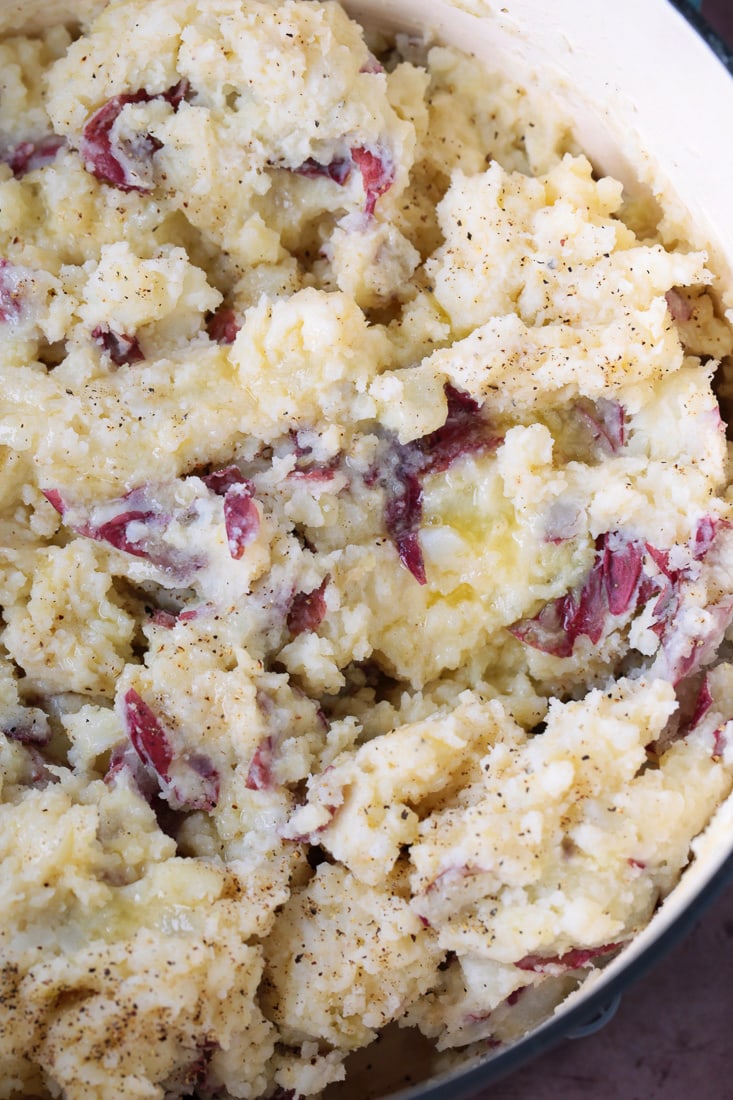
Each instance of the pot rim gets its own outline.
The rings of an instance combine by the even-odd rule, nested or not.
[[[733,77],[733,43],[729,44],[725,42],[721,35],[715,30],[700,10],[700,0],[694,3],[689,0],[668,0],[686,19],[697,33],[707,44]]]

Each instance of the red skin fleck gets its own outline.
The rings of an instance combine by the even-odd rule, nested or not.
[[[289,433],[290,438],[296,458],[300,458],[312,454],[312,446],[301,442],[301,433],[295,430],[291,429]]]
[[[182,582],[190,580],[193,574],[205,564],[205,558],[169,545],[165,540],[165,531],[175,517],[175,506],[172,514],[164,509],[151,490],[155,488],[144,484],[121,497],[105,503],[119,507],[120,511],[102,524],[95,524],[79,510],[67,517],[69,506],[57,489],[44,490],[44,494],[48,500],[64,518],[76,534],[106,543],[121,551],[148,561]],[[142,527],[134,532],[136,537],[131,537],[130,528],[134,523]]]
[[[379,155],[363,147],[352,147],[351,152],[352,160],[361,173],[365,196],[365,204],[364,211],[368,218],[374,216],[377,199],[386,192],[394,182],[395,174],[394,164],[385,154]]]
[[[708,673],[692,677],[682,684],[676,680],[678,708],[666,725],[657,742],[652,744],[651,749],[658,756],[666,747],[674,741],[682,739],[693,733],[704,719],[714,702],[710,687]],[[716,739],[717,731],[711,735]]]
[[[645,551],[657,567],[659,575],[652,578],[643,575],[639,602],[645,602],[657,592],[657,599],[652,612],[654,621],[650,628],[660,639],[664,639],[667,634],[673,627],[680,600],[680,585],[691,573],[686,569],[673,569],[670,565],[670,551],[657,548],[646,542]],[[690,542],[690,549],[694,560],[701,561],[710,550],[721,528],[730,526],[728,522],[712,516],[704,516],[697,523]],[[682,678],[681,673],[675,682]]]
[[[694,730],[704,717],[707,712],[713,704],[713,698],[710,690],[708,677],[706,674],[702,681],[693,713],[689,721],[688,732]]]
[[[579,536],[582,532],[582,511],[578,505],[560,498],[551,507],[548,513],[545,535],[545,541],[554,545],[559,545]]]
[[[182,579],[202,565],[199,561],[176,556],[175,551],[156,541],[156,537],[168,524],[170,517],[153,509],[147,510],[133,510],[120,513],[99,526],[84,524],[73,529],[79,534],[97,541],[105,542],[115,548],[132,556],[147,560],[174,575],[179,575]],[[143,524],[147,529],[138,540],[132,540],[129,535],[129,526],[139,523]]]
[[[127,744],[115,746],[111,754],[107,771],[104,777],[104,783],[108,786],[113,785],[118,777],[125,773],[129,774],[133,783],[141,795],[148,803],[152,804],[158,792],[158,785],[144,765],[140,758],[131,745]]]
[[[201,763],[205,758],[194,755],[185,762],[198,778],[198,790],[188,795],[182,794],[174,784],[169,801],[172,807],[183,810],[198,810],[209,812],[216,808],[220,795],[220,777],[214,765],[207,759],[206,769]]]
[[[150,767],[163,781],[170,782],[169,770],[174,757],[169,737],[152,710],[134,689],[128,689],[124,698],[126,727],[134,749],[145,766]]]
[[[669,550],[660,550],[649,543],[645,543],[645,549],[660,571],[663,574],[670,579],[675,579],[679,576],[678,572],[671,570],[669,563]]]
[[[37,748],[33,745],[25,745],[25,749],[30,767],[28,778],[28,783],[35,788],[43,789],[50,784],[55,784],[60,782],[59,777],[49,770],[43,757]]]
[[[673,621],[679,605],[679,587],[684,571],[671,569],[669,562],[670,551],[657,549],[649,543],[645,543],[644,550],[660,572],[657,576],[650,578],[644,574],[640,588],[640,603],[644,603],[656,593],[657,597],[652,611],[653,622],[649,629],[661,639]]]
[[[117,746],[111,753],[109,764],[103,781],[109,786],[116,776],[123,770],[126,765],[126,760],[127,746]]]
[[[294,843],[300,843],[314,845],[318,844],[320,834],[324,833],[332,824],[341,807],[340,806],[326,805],[324,807],[330,815],[329,821],[317,827],[307,834],[300,834],[289,836],[287,839]]]
[[[382,65],[374,55],[371,55],[367,61],[360,69],[360,73],[373,74],[380,74],[385,72],[384,68]]]
[[[151,615],[149,621],[155,625],[170,629],[174,627],[176,623],[176,616],[162,609],[155,609]]]
[[[642,569],[643,556],[640,544],[632,540],[625,540],[619,532],[608,532],[600,537],[597,543],[595,561],[582,586],[548,603],[533,618],[523,619],[509,626],[508,630],[522,642],[550,655],[566,658],[572,655],[576,639],[582,635],[587,636],[593,644],[597,644],[608,624],[608,615],[619,615],[636,606]]]
[[[60,150],[66,143],[63,137],[52,134],[34,141],[23,141],[7,152],[2,158],[10,167],[15,178],[21,178],[31,171],[42,168],[53,161]]]
[[[434,473],[446,471],[458,458],[468,454],[495,450],[502,440],[492,432],[481,412],[481,406],[469,395],[447,384],[445,390],[448,408],[445,424],[432,433],[405,446],[408,451],[414,450],[422,456],[419,464],[421,473]]]
[[[240,328],[234,311],[228,307],[222,306],[211,315],[207,322],[207,331],[210,338],[221,345],[232,345]]]
[[[490,1010],[483,1013],[468,1013],[463,1020],[464,1025],[469,1025],[483,1023],[489,1020],[493,1014]],[[507,1003],[509,1003],[507,998]]]
[[[226,496],[227,491],[235,485],[247,485],[253,494],[254,488],[251,482],[246,479],[237,466],[231,465],[200,477],[204,484],[218,496]]]
[[[175,754],[170,733],[164,727],[152,710],[134,689],[128,689],[124,697],[124,716],[125,724],[132,746],[144,766],[154,772],[160,782],[161,792],[174,809],[197,810],[211,810],[217,805],[220,789],[219,774],[210,759],[202,754],[192,753],[179,758]],[[174,767],[177,774],[171,774]]]
[[[296,174],[309,178],[328,178],[342,186],[346,184],[350,177],[354,165],[361,174],[365,197],[364,214],[370,218],[374,215],[377,201],[393,184],[395,176],[394,164],[386,153],[378,154],[363,147],[355,146],[350,149],[350,158],[337,158],[326,164],[321,163],[310,157],[292,171]],[[361,71],[375,71],[370,68]]]
[[[316,707],[316,716],[319,722],[325,731],[330,729],[330,724],[325,712],[319,703]]]
[[[133,523],[141,523],[146,524],[153,520],[159,519],[157,513],[151,510],[147,511],[132,510],[127,512],[123,512],[95,528],[89,527],[81,533],[98,541],[106,542],[115,548],[136,557],[149,558],[148,551],[142,542],[131,541],[128,536],[128,528]]]
[[[344,158],[338,158],[327,164],[323,164],[312,158],[308,159],[292,171],[296,174],[312,179],[322,177],[328,178],[342,186],[348,181],[352,168],[351,160]]]
[[[120,334],[106,327],[98,326],[91,333],[92,338],[109,357],[116,366],[129,365],[144,360],[145,356],[135,335]]]
[[[50,489],[46,490],[42,490],[43,495],[47,500],[62,517],[66,510],[67,506],[63,499],[59,490],[55,489]]]
[[[178,616],[178,622],[187,622],[196,620],[205,616],[212,610],[213,606],[209,601],[196,607],[181,611]]]
[[[95,112],[87,121],[83,129],[79,152],[86,169],[97,178],[125,192],[134,191],[144,193],[153,190],[153,184],[137,176],[135,166],[147,171],[153,155],[161,146],[160,142],[150,134],[141,134],[137,136],[133,147],[123,148],[113,145],[111,133],[114,123],[126,105],[147,102],[156,99],[163,99],[170,103],[173,109],[177,110],[189,90],[187,81],[181,81],[166,92],[152,95],[144,90],[114,96]]]
[[[288,480],[305,481],[316,483],[320,482],[325,483],[333,480],[335,476],[335,468],[332,466],[314,464],[305,468],[301,469],[296,468],[289,472],[287,476]]]
[[[653,621],[649,628],[657,637],[661,639],[675,615],[679,605],[679,595],[677,585],[662,577],[657,589],[659,593],[652,612]]]
[[[549,602],[534,617],[520,620],[508,627],[509,632],[523,643],[543,652],[562,658],[571,657],[573,650],[574,640],[567,628],[567,622],[572,619],[574,607],[570,596],[565,596]]]
[[[614,943],[588,949],[573,949],[560,956],[544,957],[537,955],[528,955],[514,963],[518,968],[525,971],[542,972],[546,969],[554,969],[571,970],[586,966],[598,958],[603,957],[616,951],[621,947],[622,943]]]
[[[161,93],[160,97],[167,101],[176,112],[181,103],[188,98],[191,91],[190,83],[187,78],[183,78],[166,91]],[[156,95],[150,98],[158,98]]]
[[[331,576],[327,574],[323,579],[320,585],[309,593],[299,592],[294,595],[287,616],[287,626],[291,634],[295,636],[307,631],[315,631],[324,619],[326,611],[325,591]]]
[[[642,870],[646,869],[646,863],[642,861],[638,860],[634,858],[628,858],[627,862],[629,866],[633,868],[638,870]]]
[[[336,454],[326,462],[313,462],[308,458],[312,453],[312,447],[301,445],[297,432],[291,432],[296,463],[296,467],[287,474],[288,480],[297,480],[317,482],[327,482],[333,480],[335,473],[341,462],[341,454]]]
[[[669,658],[668,677],[674,685],[706,665],[711,661],[723,640],[725,633],[733,618],[733,598],[729,597],[715,604],[708,605],[706,609],[712,619],[706,626],[703,633],[690,641],[690,648],[686,654],[677,654],[673,652],[673,630],[665,636],[663,644]]]
[[[595,444],[602,453],[614,455],[620,452],[626,441],[626,413],[622,405],[612,399],[600,398],[594,402],[587,399],[580,399],[575,406],[575,411],[583,420],[590,431]]]
[[[317,482],[327,482],[332,480],[341,463],[341,455],[337,453],[326,462],[313,462],[309,459],[312,454],[312,446],[301,443],[299,433],[291,430],[290,435],[296,462],[296,467],[286,475],[289,480],[299,480]]]
[[[422,506],[423,492],[420,482],[414,473],[399,466],[394,473],[398,488],[387,495],[384,514],[386,530],[398,553],[400,561],[421,585],[425,585],[427,581],[422,553],[418,537],[418,530],[422,515]]]
[[[714,739],[712,757],[718,759],[723,756],[727,743],[727,739],[724,727],[720,727],[714,731],[713,737]]]
[[[493,433],[477,402],[468,395],[446,385],[445,390],[448,406],[446,421],[442,427],[422,438],[404,445],[393,443],[379,468],[373,472],[367,484],[379,483],[385,490],[384,518],[386,530],[398,553],[402,563],[421,585],[427,582],[418,535],[422,514],[422,477],[428,474],[442,472],[462,456],[472,453],[493,451],[501,440]]]
[[[186,756],[186,764],[215,791],[215,796],[211,804],[211,809],[218,802],[219,788],[219,777],[218,772],[210,758],[203,754],[191,753]]]
[[[216,1050],[220,1049],[219,1043],[212,1041],[206,1040],[198,1046],[198,1052],[194,1060],[187,1069],[185,1073],[185,1085],[190,1088],[206,1086],[211,1059]]]
[[[686,322],[690,320],[692,316],[692,312],[689,301],[675,288],[671,288],[665,295],[665,297],[669,311],[673,319],[678,322]]]
[[[631,605],[639,584],[642,568],[643,555],[640,545],[634,541],[624,541],[617,536],[614,541],[613,536],[606,536],[602,560],[603,578],[608,601],[609,610],[613,616],[623,614]]]
[[[608,599],[604,582],[603,557],[597,554],[596,561],[580,591],[577,602],[572,594],[563,604],[563,624],[572,648],[577,637],[585,634],[595,646],[601,638],[607,621]]]
[[[439,889],[443,889],[447,886],[450,890],[450,884],[455,881],[479,875],[483,873],[483,869],[479,866],[471,864],[461,864],[447,867],[438,874],[427,886],[424,891],[425,894],[429,894]]]
[[[242,557],[246,549],[257,537],[260,527],[260,516],[252,496],[254,487],[246,479],[242,483],[234,484],[228,488],[224,497],[224,512],[225,526],[230,554],[236,561]]]
[[[695,560],[702,560],[711,548],[721,528],[728,528],[730,523],[717,517],[709,516],[704,516],[697,523],[692,538],[692,553]]]
[[[21,720],[2,727],[2,733],[10,740],[23,745],[39,748],[45,747],[51,739],[52,733],[45,714],[41,710],[36,710],[32,713],[26,713]]]
[[[133,191],[144,192],[152,190],[152,185],[135,179],[124,159],[130,159],[131,150],[121,150],[112,146],[111,129],[125,105],[147,102],[152,98],[146,91],[116,95],[110,99],[91,116],[84,126],[79,151],[86,169],[97,178],[125,192]],[[143,162],[151,158],[159,144],[148,135],[142,134],[132,157],[133,161]]]
[[[267,736],[260,741],[253,755],[251,760],[245,785],[248,790],[270,790],[274,787],[272,770],[274,755],[274,744],[271,736]]]
[[[0,258],[0,322],[13,323],[20,319],[23,306],[21,294],[16,281],[12,276],[13,265],[5,258]]]

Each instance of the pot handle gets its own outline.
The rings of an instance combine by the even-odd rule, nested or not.
[[[585,1038],[600,1030],[607,1025],[617,1012],[621,1002],[621,995],[617,995],[614,999],[604,1006],[585,1023],[578,1026],[566,1033],[566,1038],[571,1039],[580,1039]]]

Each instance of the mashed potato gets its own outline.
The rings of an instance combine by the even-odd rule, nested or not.
[[[344,1059],[390,1023],[418,1028],[440,1048],[501,1049],[617,952],[644,926],[690,860],[690,846],[733,786],[733,673],[723,641],[733,619],[733,529],[725,432],[711,380],[733,344],[716,308],[707,255],[633,226],[619,182],[598,177],[544,102],[449,49],[401,40],[375,52],[337,4],[283,0],[121,0],[80,28],[0,43],[0,463],[0,717],[0,1098],[308,1097],[345,1076]]]

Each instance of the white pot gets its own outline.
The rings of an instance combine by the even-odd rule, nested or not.
[[[428,33],[511,72],[521,82],[540,82],[563,103],[579,142],[599,170],[622,179],[629,188],[649,188],[686,228],[687,241],[710,251],[712,268],[721,276],[724,305],[733,308],[733,140],[733,78],[704,41],[668,0],[501,0],[345,0],[348,11],[365,24]],[[568,1033],[614,999],[620,989],[652,963],[669,942],[696,919],[702,906],[733,874],[733,800],[728,800],[695,846],[695,860],[644,931],[621,955],[590,979],[560,1007],[553,1019],[495,1058],[432,1079],[399,1095],[460,1100]],[[102,4],[95,0],[0,0],[0,33],[86,16]]]

